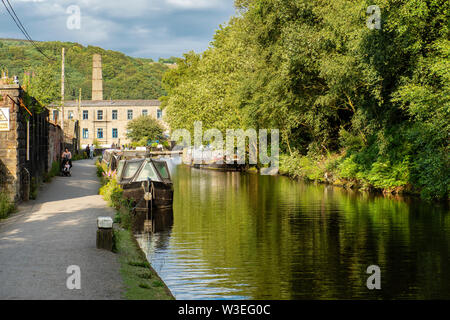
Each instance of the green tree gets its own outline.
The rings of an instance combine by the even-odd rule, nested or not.
[[[374,3],[364,0],[351,1],[347,0],[239,0],[235,2],[239,14],[217,30],[210,47],[201,54],[190,52],[177,61],[178,69],[171,70],[163,76],[163,85],[168,95],[162,99],[172,129],[184,128],[192,130],[194,121],[202,121],[205,129],[214,127],[224,131],[229,128],[277,128],[281,131],[282,151],[295,157],[309,156],[309,163],[320,163],[324,157],[331,157],[333,153],[339,155],[331,166],[338,177],[357,180],[380,189],[419,188],[425,198],[444,198],[448,195],[449,177],[448,139],[449,125],[449,31],[448,26],[449,2],[442,0],[384,0],[377,3],[381,10],[382,28],[373,30],[366,27],[367,7]]]
[[[134,119],[127,124],[127,131],[128,129],[127,137],[133,141],[131,142],[140,143],[146,145],[148,141],[161,140],[163,139],[163,135],[164,129],[157,120],[150,116],[141,116]]]
[[[51,66],[40,66],[35,68],[31,76],[25,78],[25,84],[28,94],[38,100],[41,105],[46,106],[54,102],[58,102],[61,98],[60,89],[60,84],[59,86],[60,79],[57,75],[51,68]]]

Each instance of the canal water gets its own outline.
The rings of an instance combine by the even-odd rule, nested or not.
[[[139,236],[139,241],[151,264],[168,286],[177,299],[433,299],[450,299],[450,214],[444,205],[429,204],[415,199],[386,198],[322,185],[306,184],[284,177],[210,171],[178,166],[172,170],[175,193],[174,197],[173,224],[154,234]],[[366,283],[368,278],[367,267],[377,265],[381,270],[381,290],[368,290]]]

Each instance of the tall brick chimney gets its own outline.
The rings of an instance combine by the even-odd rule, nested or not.
[[[101,55],[99,54],[94,54],[93,57],[93,61],[92,82],[92,100],[103,100],[103,95],[102,74],[102,62]]]

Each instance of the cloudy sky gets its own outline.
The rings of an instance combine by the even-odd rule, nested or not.
[[[192,50],[199,52],[204,51],[208,46],[217,27],[227,22],[234,13],[233,0],[9,0],[15,11],[30,35],[35,40],[47,41],[54,40],[77,42],[86,45],[100,46],[106,49],[117,50],[132,56],[157,59],[161,57],[179,56],[183,53]],[[2,3],[0,3],[0,38],[24,38],[8,14]],[[73,4],[80,9],[80,29],[68,29],[67,24],[68,19],[74,27],[73,11],[67,11]]]

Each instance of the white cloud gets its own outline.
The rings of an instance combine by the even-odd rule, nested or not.
[[[206,49],[208,44],[205,45],[205,42],[198,39],[181,38],[177,38],[170,42],[165,42],[163,38],[154,39],[148,43],[141,43],[139,47],[134,50],[128,54],[135,57],[162,57],[177,56],[181,57],[183,53],[185,53],[192,50],[196,52],[200,52]]]
[[[191,9],[200,9],[217,8],[222,7],[224,3],[227,3],[225,1],[217,0],[164,0],[167,4],[176,8]]]
[[[127,18],[131,18],[144,17],[153,12],[161,10],[161,6],[157,5],[162,0],[135,0],[131,1],[115,0],[81,0],[80,5],[83,11],[93,13],[104,16],[104,15],[108,16],[112,18],[118,18],[122,19]]]
[[[198,52],[206,49],[210,42],[215,29],[221,24],[227,21],[234,12],[233,0],[17,0],[11,3],[32,37],[36,40],[51,41],[55,40],[76,42],[86,45],[100,46],[106,49],[117,50],[133,56],[150,57],[156,59],[160,57],[178,56],[193,49]],[[71,5],[78,5],[81,10],[81,30],[69,30],[66,26],[68,15],[65,10]],[[11,19],[0,19],[0,36],[5,37],[22,37]]]

